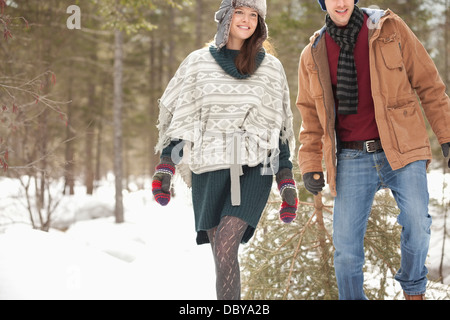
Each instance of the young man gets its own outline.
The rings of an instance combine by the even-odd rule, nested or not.
[[[327,174],[327,180],[332,194],[335,198],[333,220],[333,238],[335,249],[335,267],[340,299],[367,299],[363,289],[364,239],[367,223],[375,193],[382,188],[390,188],[400,210],[398,221],[402,227],[401,246],[401,265],[395,277],[402,287],[406,299],[424,299],[427,280],[427,269],[425,265],[429,245],[431,218],[428,213],[428,201],[426,169],[432,157],[430,145],[422,112],[422,107],[446,157],[450,146],[450,101],[445,92],[445,87],[433,62],[420,42],[400,17],[391,11],[360,9],[355,5],[359,0],[318,0],[322,10],[327,11],[325,26],[313,36],[301,55],[299,69],[299,88],[297,104],[302,116],[302,126],[300,136],[299,162],[305,187],[314,194],[320,192],[325,184],[322,166],[322,159],[324,155]]]

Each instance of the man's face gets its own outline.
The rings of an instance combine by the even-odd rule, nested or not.
[[[325,4],[329,15],[333,22],[339,27],[343,27],[347,25],[353,12],[354,8],[354,0],[325,0]]]

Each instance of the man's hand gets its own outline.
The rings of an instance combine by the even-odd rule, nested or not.
[[[303,181],[306,189],[310,192],[315,195],[322,191],[322,190],[325,185],[323,172],[308,172],[310,173],[305,173],[303,176]]]

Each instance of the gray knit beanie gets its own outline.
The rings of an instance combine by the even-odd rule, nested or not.
[[[267,13],[267,9],[266,0],[222,0],[219,10],[215,14],[215,20],[218,24],[217,32],[215,36],[215,42],[218,49],[220,49],[225,46],[228,41],[231,23],[234,13],[235,9],[241,7],[246,7],[251,8],[256,10],[259,16],[259,21],[261,25],[262,23],[263,34],[259,42],[262,44],[268,37],[268,30],[267,26],[265,22],[265,18]]]
[[[327,11],[325,3],[325,0],[318,0],[319,3],[323,11]],[[355,4],[357,4],[359,0],[355,0]]]

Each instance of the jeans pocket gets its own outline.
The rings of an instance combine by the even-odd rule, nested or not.
[[[349,160],[358,158],[362,153],[364,151],[352,149],[341,149],[338,155],[338,160]]]

